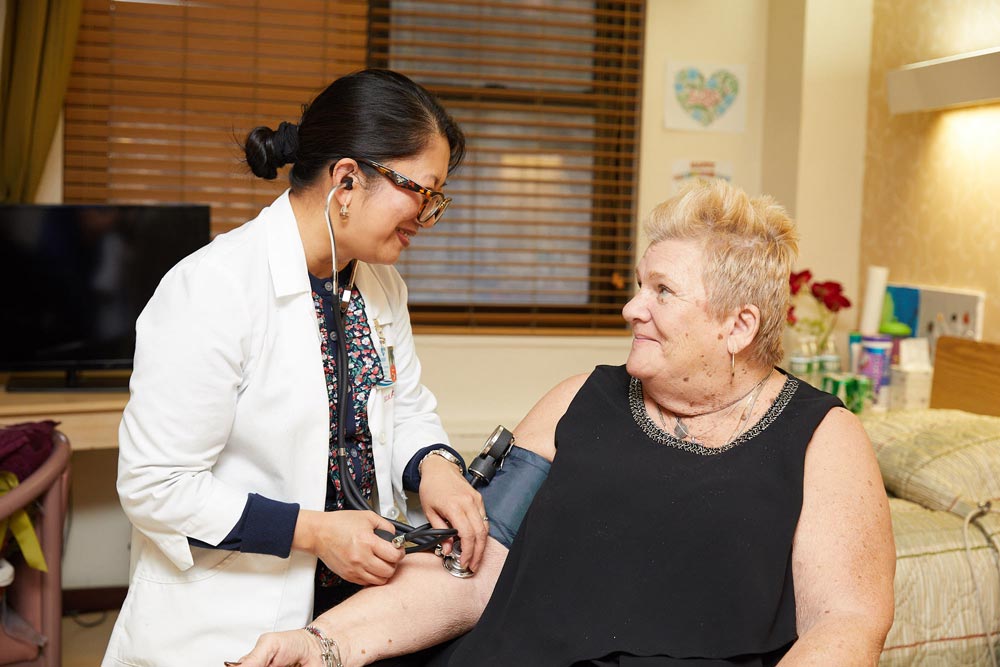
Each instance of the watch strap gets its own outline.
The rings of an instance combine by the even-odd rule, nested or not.
[[[422,475],[422,466],[429,456],[439,456],[452,463],[459,469],[460,473],[464,473],[465,467],[462,461],[451,452],[443,448],[439,448],[430,451],[421,459],[418,465],[418,474]]]

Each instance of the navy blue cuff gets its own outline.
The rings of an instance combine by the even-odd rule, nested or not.
[[[299,508],[299,504],[276,501],[258,494],[249,494],[242,515],[230,533],[217,545],[212,545],[193,538],[188,538],[189,543],[194,546],[272,555],[287,558],[290,554]]]
[[[479,488],[489,520],[489,534],[506,547],[510,548],[536,493],[546,479],[551,465],[546,459],[528,450],[514,446],[489,484]]]
[[[403,486],[406,491],[418,491],[421,479],[419,468],[419,464],[426,455],[432,451],[438,449],[444,449],[456,457],[461,463],[461,471],[464,477],[466,473],[466,465],[464,459],[457,451],[446,445],[442,444],[435,444],[418,450],[409,461],[406,466],[402,476]]]
[[[286,558],[290,555],[291,547],[300,506],[295,503],[289,503],[273,500],[257,494],[251,494],[249,499],[243,533],[242,552],[268,554]]]

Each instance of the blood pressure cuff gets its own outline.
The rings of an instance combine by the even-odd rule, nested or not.
[[[528,450],[514,446],[507,455],[502,465],[489,484],[480,490],[489,520],[489,534],[495,539],[509,549],[535,494],[547,477],[551,464],[544,458]]]

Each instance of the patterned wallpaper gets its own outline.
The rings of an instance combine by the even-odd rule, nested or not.
[[[1000,46],[1000,3],[996,0],[875,0],[868,112],[860,260],[862,284],[869,264],[889,266],[890,281],[941,287],[974,289],[986,292],[983,339],[1000,343],[1000,103],[949,111],[920,112],[891,116],[888,111],[885,72],[910,63]]]

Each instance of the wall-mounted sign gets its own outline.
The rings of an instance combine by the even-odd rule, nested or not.
[[[732,132],[742,132],[745,126],[747,86],[747,65],[716,65],[671,60],[667,65],[666,97],[664,107],[664,124],[667,129],[682,130]]]

